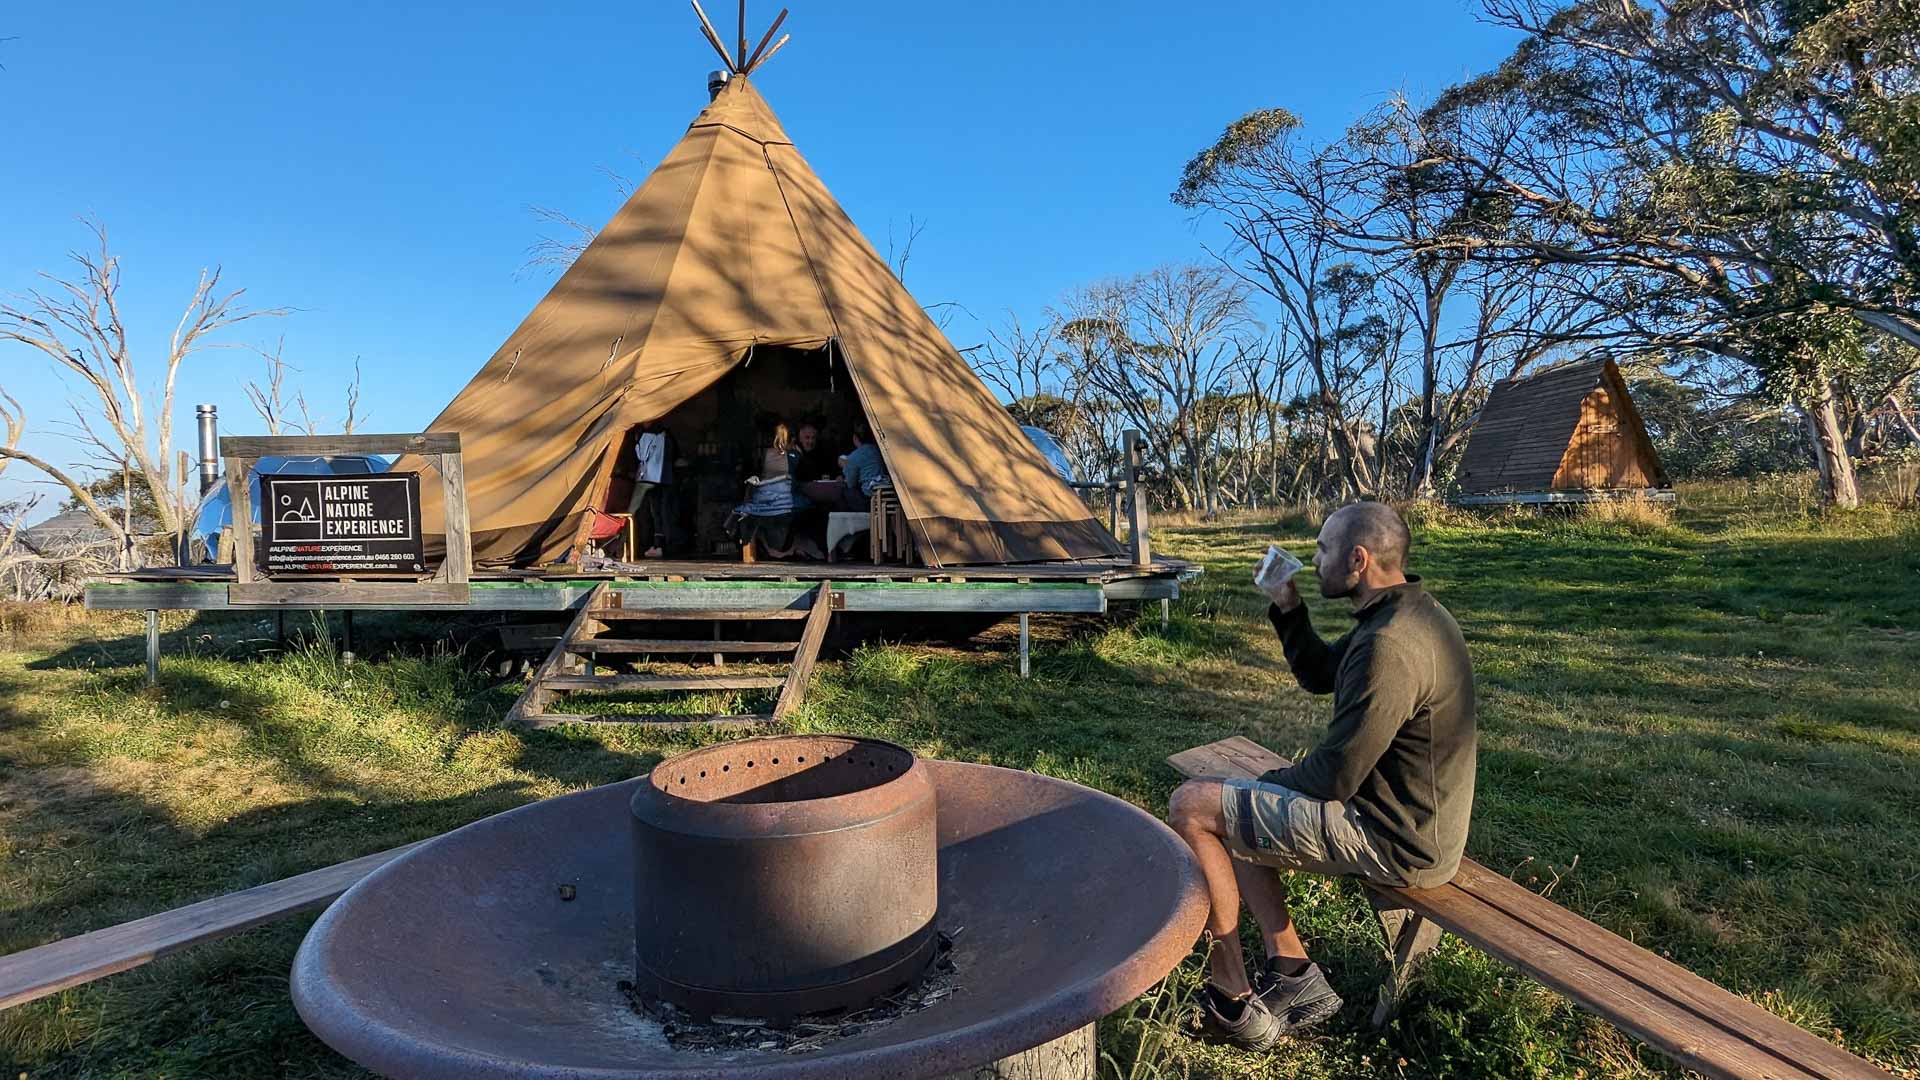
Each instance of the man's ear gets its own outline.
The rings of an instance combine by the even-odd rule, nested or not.
[[[1364,575],[1373,563],[1371,552],[1363,546],[1355,544],[1352,549],[1349,559],[1351,571],[1357,575]]]

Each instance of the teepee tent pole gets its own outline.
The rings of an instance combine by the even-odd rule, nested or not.
[[[745,28],[746,6],[746,0],[739,0],[737,29],[738,57],[736,70],[743,72],[746,70],[747,50],[747,32]]]
[[[747,60],[742,72],[749,74],[763,61],[763,54],[788,15],[788,9],[782,9],[761,39],[752,53]]]
[[[791,35],[782,35],[784,36],[755,61],[755,67],[762,66],[790,40]]]
[[[698,17],[705,37],[721,58],[729,73],[737,74],[739,70],[736,66],[733,58],[725,47],[700,4],[698,0],[691,0],[692,6]]]

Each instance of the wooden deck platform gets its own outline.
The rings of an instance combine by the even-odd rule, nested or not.
[[[745,598],[752,607],[782,608],[800,604],[818,581],[834,581],[840,609],[852,612],[1104,612],[1108,603],[1177,599],[1180,585],[1203,572],[1199,564],[1157,557],[1150,566],[1137,566],[1120,559],[1069,563],[1017,564],[944,569],[852,563],[755,563],[665,560],[622,567],[620,573],[554,568],[542,571],[474,571],[465,601],[394,605],[372,587],[357,596],[350,582],[329,590],[326,600],[287,601],[257,585],[240,587],[230,567],[154,568],[105,577],[85,587],[87,608],[113,610],[315,610],[566,611],[579,606],[595,586],[608,581],[620,592],[697,612],[738,606]]]

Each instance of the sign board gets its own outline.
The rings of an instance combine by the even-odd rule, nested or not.
[[[418,473],[359,475],[261,474],[262,544],[257,563],[266,574],[290,573],[350,576],[363,573],[416,573],[424,571],[423,536],[420,527],[420,498]]]

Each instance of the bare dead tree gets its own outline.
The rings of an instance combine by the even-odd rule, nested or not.
[[[316,418],[309,405],[304,388],[296,388],[291,402],[286,399],[286,376],[289,371],[299,371],[283,360],[284,337],[271,352],[258,349],[266,364],[266,380],[264,385],[258,381],[251,381],[242,389],[271,436],[292,433],[318,435],[324,424],[324,417]],[[352,434],[364,418],[359,415],[362,373],[360,361],[356,357],[353,377],[345,389],[345,409],[341,429],[343,434]]]
[[[907,266],[910,260],[915,242],[927,227],[928,223],[909,213],[903,236],[896,242],[893,220],[889,219],[887,264],[897,279],[904,284]]]
[[[243,392],[261,419],[269,436],[284,435],[289,415],[289,405],[284,398],[285,378],[290,366],[283,359],[284,341],[283,336],[276,343],[274,350],[270,353],[263,349],[257,350],[265,361],[267,374],[264,387],[260,382],[250,381],[243,388]],[[303,395],[297,406],[304,409]]]
[[[37,495],[0,504],[0,564],[4,564],[12,551],[27,516],[39,501]],[[25,414],[17,399],[0,390],[0,427],[3,431],[5,450],[16,451],[25,431]],[[0,455],[0,477],[4,475],[13,458]]]
[[[1042,399],[1051,397],[1071,404],[1085,382],[1069,377],[1056,344],[1057,326],[1051,317],[1029,330],[1014,312],[1008,311],[1002,324],[988,330],[988,342],[972,356],[972,365],[981,378],[1005,397],[1012,412],[1024,423],[1045,426],[1040,413],[1052,405]]]
[[[538,205],[528,205],[527,210],[545,230],[552,230],[553,236],[544,231],[524,251],[524,258],[518,273],[522,276],[538,272],[557,273],[572,265],[593,241],[598,231],[557,209]]]
[[[0,301],[0,341],[13,341],[36,350],[90,391],[85,409],[75,413],[85,438],[136,472],[153,493],[160,532],[183,538],[192,503],[188,478],[170,462],[176,380],[183,363],[221,332],[249,320],[285,314],[286,309],[250,309],[239,304],[244,290],[223,290],[219,268],[203,272],[166,346],[157,396],[142,388],[136,361],[120,311],[121,262],[110,250],[104,225],[88,220],[98,250],[70,253],[80,272],[69,280],[41,274],[49,286]],[[126,531],[68,470],[15,447],[0,449],[0,456],[26,463],[66,488],[100,525],[126,539]]]
[[[1206,449],[1223,414],[1201,408],[1202,402],[1226,385],[1237,341],[1257,331],[1248,302],[1249,289],[1215,266],[1186,265],[1163,267],[1124,281],[1109,282],[1075,291],[1064,300],[1065,313],[1055,315],[1067,362],[1091,392],[1116,403],[1135,426],[1145,433],[1182,506],[1197,509],[1207,505],[1210,490]]]
[[[523,251],[523,262],[516,272],[517,278],[539,273],[560,273],[573,264],[597,236],[597,229],[556,208],[530,203],[526,208],[539,224],[542,233]],[[630,198],[637,186],[629,176],[603,163],[595,169],[609,180],[622,203]],[[638,163],[640,156],[629,151],[628,156]]]

